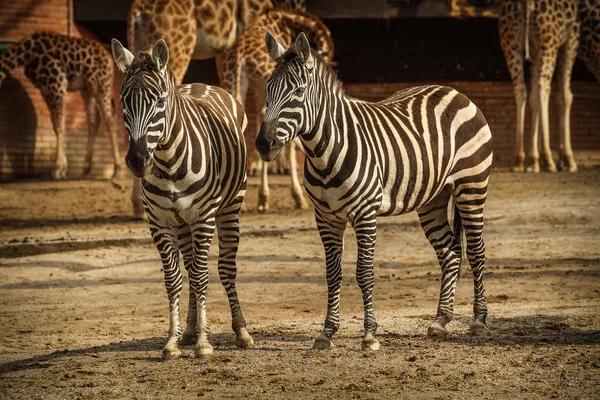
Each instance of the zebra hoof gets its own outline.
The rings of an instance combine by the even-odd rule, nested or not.
[[[435,321],[429,326],[428,331],[428,336],[437,337],[442,337],[447,335],[448,333],[447,329],[439,322]]]
[[[209,358],[213,353],[213,347],[207,342],[204,343],[196,346],[194,350],[196,358],[201,359]]]
[[[335,347],[331,339],[321,333],[315,340],[315,341],[312,348],[314,349],[323,350],[331,350]]]
[[[480,336],[486,336],[490,334],[490,330],[489,329],[483,322],[477,320],[471,325],[470,330],[470,331],[473,335]]]
[[[371,333],[367,333],[364,337],[362,341],[361,350],[364,351],[378,351],[380,348],[380,343]]]
[[[245,328],[242,328],[237,334],[236,342],[235,343],[238,348],[246,349],[253,348],[254,346],[254,341]]]
[[[161,357],[163,361],[173,360],[177,359],[181,357],[181,352],[179,348],[175,347],[165,347],[162,351],[162,355]]]

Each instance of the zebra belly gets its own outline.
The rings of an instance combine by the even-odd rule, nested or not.
[[[221,201],[221,196],[204,202],[201,198],[207,196],[202,193],[194,192],[186,196],[180,196],[181,191],[175,190],[175,186],[171,186],[170,195],[159,194],[153,193],[151,183],[147,188],[143,185],[143,197],[148,208],[152,214],[165,223],[171,226],[180,226],[183,222],[192,225],[200,219],[215,215],[218,207]]]
[[[367,207],[377,209],[380,207],[382,196],[381,186],[379,182],[373,182],[373,190],[369,191],[367,195],[353,196],[352,189],[354,182],[348,180],[342,185],[338,187],[334,186],[325,187],[321,186],[311,186],[305,179],[304,185],[309,197],[313,203],[322,213],[333,215],[347,221],[351,221],[358,215],[363,213]]]
[[[438,179],[429,186],[422,187],[417,191],[409,189],[415,189],[415,183],[414,179],[408,182],[398,184],[396,190],[383,190],[381,205],[377,212],[377,216],[387,216],[400,215],[412,212],[429,203],[448,183],[448,177],[443,177],[443,179]]]

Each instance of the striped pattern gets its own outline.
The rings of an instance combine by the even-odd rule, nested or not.
[[[445,324],[452,319],[455,288],[460,266],[462,228],[466,234],[467,255],[472,268],[475,282],[474,322],[472,331],[485,332],[487,310],[483,290],[483,272],[486,253],[482,236],[483,212],[492,157],[491,134],[483,114],[468,98],[452,88],[439,86],[420,86],[400,91],[380,102],[370,103],[346,96],[337,77],[315,54],[303,50],[301,34],[296,43],[296,51],[290,50],[280,57],[277,67],[267,83],[267,113],[256,143],[257,150],[266,161],[275,156],[284,144],[299,135],[306,152],[304,183],[308,194],[315,206],[317,225],[325,249],[328,290],[328,310],[323,331],[315,343],[315,347],[331,347],[331,337],[339,328],[339,303],[342,269],[343,233],[348,222],[354,228],[358,244],[357,279],[364,301],[364,330],[363,349],[378,349],[378,343],[374,336],[377,326],[373,310],[372,292],[374,284],[373,258],[376,240],[376,217],[396,215],[417,211],[423,230],[435,250],[442,269],[441,290],[436,320],[429,329],[429,334],[445,334]],[[454,222],[450,223],[449,210]]]
[[[162,259],[165,283],[169,300],[170,317],[169,340],[163,351],[164,359],[177,358],[180,354],[178,342],[196,342],[196,356],[210,355],[213,351],[207,339],[206,296],[208,281],[208,254],[215,227],[218,231],[219,245],[218,271],[229,300],[233,319],[232,326],[238,338],[237,344],[248,348],[253,342],[246,330],[235,287],[236,269],[236,258],[239,242],[239,230],[238,215],[246,187],[246,154],[242,133],[247,123],[244,111],[238,102],[222,89],[201,84],[175,86],[175,80],[166,67],[166,60],[161,61],[161,52],[167,51],[165,46],[151,53],[141,53],[126,66],[127,73],[121,89],[125,125],[129,133],[130,147],[126,158],[127,164],[134,174],[142,178],[142,198],[148,218],[151,234]],[[182,288],[182,276],[179,264],[180,252],[190,280],[190,304],[185,333],[179,321],[179,299]]]

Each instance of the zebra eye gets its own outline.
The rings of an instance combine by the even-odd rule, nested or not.
[[[305,87],[298,87],[300,88],[296,89],[295,94],[300,96],[304,94],[305,90]]]
[[[165,98],[159,98],[157,101],[156,106],[162,108],[165,104]]]

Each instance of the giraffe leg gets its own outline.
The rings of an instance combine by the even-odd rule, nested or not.
[[[96,100],[98,104],[100,113],[105,123],[106,127],[109,131],[112,151],[113,155],[114,170],[112,178],[114,179],[118,179],[122,178],[124,168],[119,153],[119,143],[117,137],[117,129],[113,115],[111,91],[111,87],[107,87],[96,94]]]
[[[141,220],[145,219],[145,212],[142,197],[141,184],[141,179],[134,176],[132,178],[132,190],[130,199],[132,203],[133,209],[134,219]]]
[[[550,87],[550,83],[546,88],[541,90],[540,97],[540,119],[542,130],[542,157],[544,170],[551,172],[556,172],[557,168],[553,159],[552,152],[550,146],[549,116],[549,107]]]
[[[182,332],[182,328],[180,322],[180,295],[182,288],[182,276],[179,264],[179,255],[178,242],[176,234],[170,227],[161,226],[151,219],[149,222],[151,235],[159,253],[162,261],[165,284],[169,301],[169,334],[167,343],[162,351],[162,356],[163,360],[169,360],[178,358],[182,355],[178,345]]]
[[[525,160],[524,141],[524,126],[527,98],[527,94],[524,82],[515,87],[514,90],[517,110],[516,117],[517,130],[516,131],[516,148],[515,163],[512,169],[515,172],[524,172],[525,170],[524,164]]]
[[[208,325],[206,305],[206,296],[208,284],[208,260],[209,250],[214,232],[215,226],[215,216],[205,218],[196,223],[192,226],[193,248],[194,254],[192,266],[189,274],[190,284],[190,289],[196,294],[197,318],[196,332],[197,334],[197,340],[194,350],[196,358],[204,358],[213,354],[213,349],[208,340],[209,325]]]
[[[332,340],[332,336],[336,333],[339,328],[340,322],[339,310],[340,292],[343,274],[342,269],[343,237],[346,225],[345,221],[340,220],[333,218],[325,218],[315,209],[316,220],[319,233],[325,250],[326,274],[328,289],[328,301],[327,314],[324,324],[324,328],[314,342],[313,349],[332,349],[334,346]]]
[[[250,348],[254,347],[254,341],[247,331],[246,324],[239,302],[235,283],[237,271],[236,261],[236,257],[239,246],[239,235],[240,237],[238,216],[243,198],[238,197],[235,202],[224,209],[220,211],[216,221],[219,241],[219,254],[218,269],[221,282],[227,294],[232,315],[232,328],[236,336],[236,345],[241,348]]]
[[[525,26],[525,10],[523,2],[507,2],[501,4],[502,10],[498,21],[501,44],[507,66],[511,76],[516,103],[516,132],[515,163],[513,169],[516,172],[524,172],[524,167],[525,156],[524,147],[524,127],[525,111],[527,99],[527,93],[524,76],[524,56],[526,39]]]
[[[82,90],[82,95],[84,102],[86,111],[88,126],[88,138],[83,175],[84,177],[88,176],[91,171],[93,151],[94,144],[98,131],[100,123],[96,102],[94,98],[88,90]]]
[[[53,126],[57,139],[56,156],[55,167],[52,176],[54,180],[66,179],[68,164],[66,154],[66,141],[64,123],[64,97],[66,93],[66,89],[60,88],[51,92],[49,89],[42,92],[51,114],[51,118]]]
[[[442,272],[440,294],[436,318],[428,329],[428,335],[433,336],[441,336],[448,334],[445,325],[453,319],[453,314],[455,290],[461,263],[461,248],[460,237],[456,236],[449,224],[448,215],[448,204],[451,195],[448,189],[444,189],[432,201],[417,211],[421,225],[427,238],[435,250]]]
[[[308,205],[302,188],[299,182],[298,175],[298,169],[297,162],[296,151],[298,144],[296,140],[294,140],[288,144],[289,150],[289,163],[290,167],[291,187],[291,191],[292,197],[295,202],[295,207],[299,209],[307,209]]]
[[[542,88],[541,84],[542,64],[542,59],[539,49],[538,51],[534,45],[531,49],[534,54],[532,57],[531,76],[532,74],[531,85],[530,98],[529,98],[531,114],[531,137],[530,150],[528,153],[529,164],[526,170],[530,172],[538,173],[540,171],[539,154],[539,140],[538,136],[540,125],[540,121]]]
[[[537,151],[538,142],[537,144],[538,127],[541,127],[542,147],[542,162],[541,166],[544,170],[554,172],[556,168],[550,147],[549,116],[549,101],[551,89],[551,83],[557,56],[557,49],[553,47],[556,40],[552,35],[553,30],[551,26],[546,26],[546,20],[538,16],[532,26],[533,36],[537,39],[534,41],[536,45],[532,47],[532,79],[531,102],[533,138],[532,145],[533,164],[532,169],[533,172],[538,172],[540,168],[539,157]]]
[[[258,195],[258,202],[257,211],[262,212],[269,210],[269,201],[270,191],[268,181],[268,174],[269,164],[261,160],[258,156],[256,159],[259,161],[261,175],[260,176],[260,183]],[[265,115],[265,106],[266,102],[264,88],[262,91],[258,90],[253,90],[254,94],[257,117],[257,127],[259,127]],[[254,142],[256,138],[256,132],[252,140]]]
[[[374,267],[373,263],[376,240],[376,218],[375,213],[371,213],[355,219],[352,224],[355,231],[358,250],[356,272],[357,281],[363,297],[364,311],[364,326],[365,334],[362,341],[362,350],[375,351],[379,350],[380,344],[378,340],[374,336],[377,329],[377,324],[373,308],[373,304],[372,293],[374,285]]]
[[[557,72],[558,92],[557,97],[559,121],[560,141],[559,167],[570,172],[575,172],[577,169],[577,165],[574,159],[571,144],[570,115],[573,96],[571,89],[571,75],[577,52],[579,41],[579,32],[576,30],[571,32],[569,38],[559,51],[557,63]]]
[[[258,195],[258,204],[257,211],[262,212],[269,210],[269,203],[268,198],[269,200],[270,191],[268,183],[268,163],[261,161],[261,178],[259,190]]]

